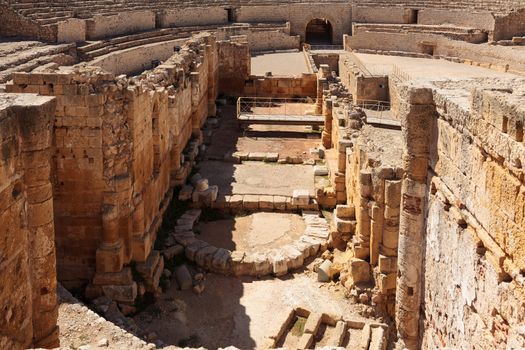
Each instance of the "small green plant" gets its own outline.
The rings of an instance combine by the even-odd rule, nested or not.
[[[291,334],[295,336],[299,337],[303,335],[305,326],[307,319],[307,318],[299,316],[298,316],[291,330]]]

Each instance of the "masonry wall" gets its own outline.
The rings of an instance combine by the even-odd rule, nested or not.
[[[117,35],[137,32],[155,29],[155,13],[152,11],[131,11],[109,16],[99,15],[95,15],[93,18],[86,20],[86,38],[90,40],[94,40]]]
[[[157,26],[163,28],[167,27],[190,26],[203,25],[224,24],[228,24],[228,12],[223,6],[207,6],[205,7],[195,7],[179,8],[175,10],[164,10],[157,14]]]
[[[317,92],[317,78],[316,74],[307,74],[305,73],[298,77],[276,77],[250,76],[248,80],[246,81],[243,92],[244,96],[259,97],[277,97],[282,98],[307,97],[316,98]]]
[[[67,20],[57,23],[57,43],[61,43],[82,42],[86,40],[86,21],[81,19],[71,18]]]
[[[98,57],[86,64],[98,67],[117,75],[124,74],[134,74],[152,68],[152,61],[156,60],[165,61],[174,54],[174,47],[183,45],[189,38],[184,38],[145,45],[117,51]]]
[[[525,9],[521,9],[511,13],[506,16],[496,18],[495,23],[495,27],[493,36],[493,40],[512,39],[513,36],[525,36]]]
[[[51,42],[55,42],[57,38],[56,29],[51,26],[43,27],[25,17],[21,16],[10,8],[5,4],[0,4],[0,17],[2,20],[0,23],[0,36],[9,37],[15,37],[36,38],[39,40]]]
[[[241,96],[244,90],[245,82],[250,77],[251,63],[251,57],[248,45],[247,46],[246,36],[241,36],[237,38],[232,38],[232,41],[223,41],[219,42],[218,60],[219,62],[219,90],[226,95]]]
[[[3,102],[0,112],[0,216],[0,274],[3,278],[0,294],[0,309],[3,315],[0,319],[0,349],[24,349],[28,347],[58,347],[56,283],[55,252],[51,174],[52,121],[54,113],[55,102],[53,98],[30,95],[12,95],[2,94],[0,98]]]
[[[54,161],[54,179],[56,184],[54,192],[56,235],[58,258],[58,278],[69,288],[89,285],[87,293],[92,297],[103,294],[119,302],[132,303],[136,297],[138,288],[127,265],[133,260],[144,279],[146,290],[155,292],[164,264],[153,248],[157,232],[171,195],[170,186],[183,183],[191,170],[194,159],[187,157],[182,161],[181,154],[192,136],[199,138],[200,129],[208,116],[215,113],[214,103],[217,95],[218,77],[217,44],[211,35],[199,35],[185,44],[180,52],[152,71],[147,71],[136,77],[119,77],[95,67],[73,68],[56,73],[29,74],[19,73],[14,76],[14,84],[7,87],[10,92],[36,92],[57,97],[56,118],[53,128],[55,136]]]
[[[472,44],[460,41],[452,40],[438,36],[429,34],[407,33],[387,33],[363,32],[358,35],[352,36],[345,36],[345,48],[358,51],[361,50],[380,51],[384,53],[392,52],[398,54],[401,52],[420,54],[426,54],[428,45],[434,46],[434,56],[455,57],[463,60],[467,63],[475,63],[484,65],[489,68],[493,68],[499,70],[513,72],[525,72],[525,65],[519,52],[510,48],[495,46]]]
[[[434,96],[439,114],[432,142],[430,186],[425,265],[425,322],[424,341],[429,347],[440,346],[462,347],[469,346],[482,347],[486,344],[491,344],[495,347],[517,348],[525,345],[525,337],[519,330],[525,319],[522,309],[525,304],[523,269],[525,258],[523,227],[525,204],[523,194],[525,190],[520,168],[525,156],[525,147],[523,143],[523,110],[515,109],[520,97],[507,93],[480,89],[474,93],[471,114],[465,111],[438,94]],[[442,289],[431,288],[436,285],[444,285]],[[447,110],[442,109],[446,102]]]
[[[242,6],[236,10],[237,22],[290,22],[291,30],[291,35],[299,35],[304,42],[306,27],[309,21],[317,18],[326,19],[331,23],[333,30],[333,44],[342,44],[342,34],[351,32],[351,5],[344,3],[333,3],[329,4],[292,4],[270,5]]]

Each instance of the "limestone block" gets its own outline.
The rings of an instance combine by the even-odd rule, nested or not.
[[[174,272],[176,281],[178,285],[181,290],[188,290],[192,288],[193,284],[193,280],[189,271],[186,266],[187,265],[181,265],[176,267]]]
[[[102,285],[103,294],[114,301],[126,303],[134,303],[137,296],[137,283],[133,282],[128,285]]]
[[[270,261],[272,265],[273,273],[276,276],[281,276],[285,275],[288,271],[288,266],[286,257],[284,256],[280,250],[275,250],[269,254]]]
[[[250,152],[248,156],[248,160],[253,161],[264,161],[266,157],[266,153],[262,152]]]
[[[184,254],[184,247],[181,245],[177,244],[162,251],[162,255],[164,256],[164,259],[169,260],[175,257],[175,256],[179,256],[183,254]]]
[[[213,270],[216,271],[223,273],[230,273],[231,271],[231,253],[228,249],[219,248],[213,257],[212,263],[211,265]]]
[[[195,262],[200,266],[204,268],[208,269],[211,267],[211,263],[213,259],[213,257],[217,252],[218,248],[214,246],[210,245],[204,247],[196,252],[195,257]]]
[[[397,249],[399,238],[399,227],[397,226],[384,226],[383,229],[383,234],[382,243],[384,247],[391,249]]]
[[[267,162],[277,162],[279,158],[279,154],[277,153],[266,153],[265,160]]]
[[[327,240],[330,236],[330,232],[328,228],[311,226],[308,226],[305,231],[305,235],[320,238]]]
[[[337,215],[333,215],[333,224],[337,231],[343,234],[353,234],[355,231],[355,226],[356,224],[354,220],[345,220],[341,218],[340,219]]]
[[[159,251],[155,250],[152,250],[148,257],[146,261],[141,263],[137,263],[136,266],[137,271],[141,274],[144,279],[151,279],[157,266],[162,258],[160,255]]]
[[[301,236],[299,242],[303,242],[309,246],[309,256],[313,256],[317,254],[317,253],[320,249],[321,245],[326,242],[326,240],[315,237],[304,235],[302,236]]]
[[[93,285],[131,285],[133,281],[131,270],[132,269],[128,267],[124,267],[121,272],[107,273],[96,273],[93,279]]]
[[[298,189],[293,191],[292,201],[292,205],[302,206],[306,206],[309,204],[310,200],[310,195],[308,190],[302,190]]]
[[[274,208],[274,200],[273,196],[272,196],[263,195],[259,196],[259,209],[263,210],[272,211]]]
[[[297,347],[297,349],[307,349],[311,348],[312,345],[314,340],[314,335],[309,333],[304,333],[299,340],[296,345]]]
[[[255,210],[259,209],[259,196],[257,195],[245,195],[243,199],[242,205],[243,209],[248,210]]]
[[[287,262],[289,270],[295,269],[301,267],[304,263],[304,258],[302,252],[298,250],[298,249],[291,245],[286,245],[281,248],[281,250],[283,254],[286,258],[288,262]]]
[[[354,282],[355,283],[366,282],[370,280],[370,264],[366,261],[361,259],[353,258],[349,264],[349,271]]]
[[[280,211],[285,211],[286,209],[286,207],[287,197],[281,196],[273,196],[273,205],[275,210]]]
[[[273,267],[269,260],[268,256],[262,252],[256,252],[249,255],[246,255],[245,260],[247,262],[253,262],[253,268],[252,272],[254,276],[263,276],[272,273]]]
[[[230,197],[229,204],[229,208],[232,209],[238,209],[242,208],[243,204],[244,196],[242,195],[233,195]]]
[[[314,166],[314,176],[327,176],[329,173],[328,168],[325,166],[321,165],[318,165]]]
[[[388,257],[383,255],[379,255],[378,264],[380,272],[386,274],[393,272],[397,272],[397,258],[395,257]]]
[[[195,261],[195,254],[201,249],[205,247],[209,246],[209,244],[203,241],[199,240],[195,240],[195,241],[187,246],[186,245],[185,254],[187,259],[191,261]]]
[[[380,274],[378,278],[379,282],[379,286],[380,292],[385,295],[388,291],[396,288],[396,283],[397,273],[391,273],[387,274]]]
[[[329,260],[324,260],[321,264],[318,269],[318,281],[321,282],[329,282],[330,280],[330,268],[332,264],[333,263]]]
[[[402,180],[385,180],[385,204],[392,208],[399,208],[401,201],[401,188]]]
[[[315,335],[318,331],[321,324],[322,318],[322,314],[317,312],[312,312],[308,317],[305,324],[304,329],[304,333],[309,333]]]
[[[185,232],[181,232],[172,234],[172,236],[175,242],[183,246],[183,247],[187,247],[188,246],[196,241],[195,234],[191,231],[187,231]]]
[[[206,190],[209,188],[209,184],[208,179],[201,178],[195,182],[195,191],[197,192],[201,192]]]

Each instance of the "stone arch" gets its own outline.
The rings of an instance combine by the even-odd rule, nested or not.
[[[333,42],[333,34],[334,32],[332,24],[328,19],[324,18],[314,18],[309,21],[306,26],[305,31],[305,42],[312,45],[331,45]]]

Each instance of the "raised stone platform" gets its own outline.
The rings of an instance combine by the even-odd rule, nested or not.
[[[320,251],[324,251],[327,247],[330,234],[329,226],[326,220],[320,217],[317,211],[304,211],[302,215],[305,225],[305,230],[295,241],[276,247],[253,250],[237,250],[231,251],[227,249],[215,246],[199,238],[194,232],[194,225],[201,211],[193,209],[187,212],[179,221],[172,234],[173,240],[185,248],[185,254],[187,259],[194,262],[199,266],[209,271],[228,275],[243,276],[263,276],[272,274],[278,276],[284,275],[290,271],[302,267],[306,258],[314,256]]]

